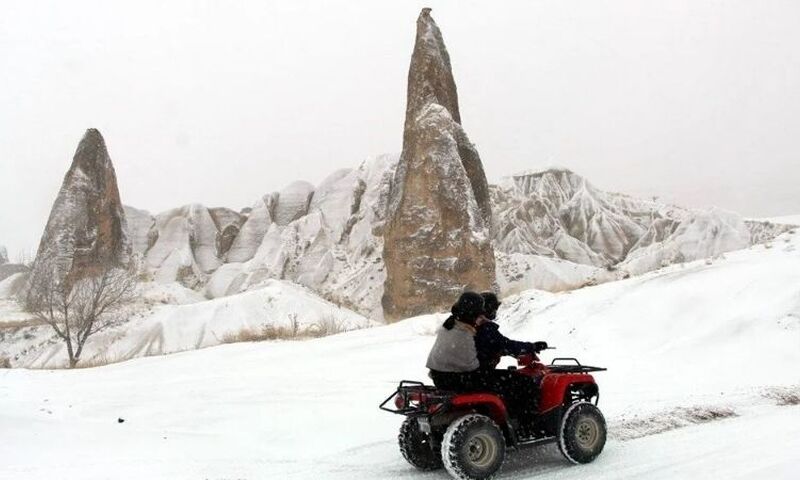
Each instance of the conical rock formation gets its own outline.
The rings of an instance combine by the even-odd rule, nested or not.
[[[479,156],[461,126],[456,87],[453,79],[449,57],[439,29],[430,15],[430,9],[423,9],[418,19],[416,41],[409,72],[407,108],[402,152],[391,194],[388,219],[384,232],[384,261],[387,267],[383,303],[385,317],[390,320],[428,312],[446,310],[464,289],[489,289],[495,281],[495,261],[490,239],[491,211],[488,186]]]
[[[103,138],[97,129],[88,129],[79,144],[71,166],[65,176],[59,193],[54,203],[38,249],[32,272],[33,285],[40,275],[55,275],[73,281],[83,277],[100,267],[126,264],[130,261],[131,245],[126,233],[127,229],[125,214],[120,199],[115,172]]]

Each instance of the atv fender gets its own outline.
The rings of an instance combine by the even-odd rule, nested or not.
[[[506,407],[501,398],[496,395],[488,393],[465,393],[463,394],[458,394],[451,399],[440,409],[431,415],[429,423],[433,426],[447,426],[456,419],[466,414],[476,412],[487,416],[503,429],[508,425],[508,416]]]
[[[475,393],[473,394],[464,394],[458,395],[451,400],[450,405],[455,410],[474,410],[485,414],[491,418],[494,422],[501,426],[506,425],[508,421],[507,411],[504,403],[497,395],[486,393]]]
[[[592,376],[587,374],[569,374],[555,374],[545,375],[541,383],[541,395],[539,407],[540,413],[545,413],[549,411],[562,406],[566,403],[572,403],[573,390],[579,392],[581,398],[588,399],[598,394],[598,388]]]

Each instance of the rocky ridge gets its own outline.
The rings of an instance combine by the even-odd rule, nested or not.
[[[383,318],[381,301],[386,273],[382,252],[386,213],[398,157],[387,155],[366,160],[357,168],[336,171],[315,188],[305,214],[283,226],[273,221],[265,199],[274,199],[278,192],[261,196],[252,208],[230,214],[226,223],[211,209],[196,204],[154,215],[126,206],[134,252],[141,255],[143,269],[154,279],[165,283],[176,281],[203,292],[207,298],[217,298],[252,289],[270,278],[290,280],[310,288],[324,297],[375,319]],[[503,296],[534,288],[558,292],[647,272],[672,264],[713,257],[770,240],[792,226],[743,219],[739,215],[719,209],[693,210],[600,190],[579,175],[565,169],[552,169],[521,174],[489,187],[494,215],[491,234],[495,252],[497,287]],[[224,250],[224,232],[239,231],[232,242],[238,249]]]
[[[496,250],[508,255],[549,257],[607,270],[618,270],[624,275],[644,273],[667,265],[711,257],[766,241],[788,230],[790,227],[765,222],[747,221],[737,214],[720,209],[694,210],[600,190],[583,177],[563,168],[521,173],[508,178],[500,185],[491,187],[494,212],[493,236]],[[596,278],[608,276],[595,274]]]
[[[306,182],[295,182],[278,192],[269,193],[258,198],[251,208],[237,212],[227,209],[212,209],[198,204],[181,207],[153,216],[147,212],[127,207],[135,251],[147,276],[161,283],[176,282],[204,292],[208,298],[217,298],[248,290],[272,278],[290,280],[308,287],[324,297],[343,305],[358,306],[359,311],[374,318],[382,318],[380,301],[385,273],[381,258],[382,238],[373,234],[373,229],[379,229],[384,220],[389,189],[397,162],[397,156],[385,155],[366,160],[358,168],[337,170],[315,188]]]

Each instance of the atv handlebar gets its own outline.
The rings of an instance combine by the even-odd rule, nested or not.
[[[555,350],[556,347],[549,346],[540,350],[536,350],[531,352],[522,354],[517,357],[518,365],[523,366],[527,366],[532,364],[532,363],[540,361],[538,355],[541,351],[546,350]]]

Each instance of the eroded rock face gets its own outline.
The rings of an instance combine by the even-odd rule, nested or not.
[[[449,58],[440,31],[430,16],[430,9],[423,9],[418,19],[416,41],[410,67],[403,149],[392,189],[388,218],[385,226],[383,255],[386,266],[386,280],[382,302],[386,319],[391,320],[429,312],[447,310],[457,296],[465,289],[491,289],[495,279],[495,261],[490,239],[491,208],[489,203],[488,186],[478,154],[461,126],[457,95]]]
[[[153,227],[155,226],[155,218],[147,211],[128,206],[124,206],[128,230],[127,234],[130,240],[132,247],[132,253],[143,256],[147,251],[155,242],[157,235]]]
[[[518,262],[524,257],[528,265],[532,257],[547,257],[574,262],[573,271],[583,270],[584,265],[620,272],[623,276],[640,274],[673,264],[715,257],[727,252],[771,239],[787,230],[764,222],[746,221],[739,215],[714,208],[705,210],[683,208],[617,193],[602,191],[582,177],[564,168],[552,168],[547,170],[521,173],[508,178],[503,185],[490,187],[495,214],[493,230],[495,249]],[[603,281],[602,275],[591,274],[596,281]]]
[[[309,204],[314,193],[314,187],[310,183],[303,181],[296,181],[286,187],[277,194],[277,201],[274,210],[274,216],[273,221],[279,225],[284,226],[302,217],[308,213],[309,208]]]
[[[127,235],[126,218],[120,199],[115,172],[103,138],[98,130],[89,128],[81,140],[52,209],[40,243],[32,273],[34,279],[39,275],[56,274],[71,281],[81,278],[100,266],[115,265],[126,265],[130,260],[131,244]]]
[[[507,179],[504,185],[492,187],[493,203],[495,210],[493,234],[496,249],[508,253],[530,254],[565,259],[576,263],[602,267],[620,262],[645,233],[654,219],[668,219],[675,214],[676,209],[621,195],[604,192],[596,188],[584,178],[566,169],[553,169],[517,174]]]
[[[221,233],[218,228],[211,210],[200,204],[192,204],[155,215],[155,223],[148,235],[153,243],[146,253],[144,262],[146,269],[152,272],[154,279],[160,282],[169,282],[177,280],[186,286],[193,288],[203,284],[207,276],[214,272],[223,263],[218,252]]]
[[[266,196],[256,203],[228,255],[228,261],[211,275],[205,287],[206,297],[215,298],[259,287],[266,279],[277,278],[296,282],[341,305],[347,305],[374,319],[382,319],[381,299],[385,275],[382,259],[382,237],[373,234],[384,223],[389,190],[398,159],[396,155],[386,155],[368,159],[357,168],[336,171],[315,188],[305,214],[283,226],[272,218],[280,197],[287,198],[282,192]],[[302,208],[305,193],[294,204]],[[309,191],[308,187],[296,190]]]
[[[216,242],[216,252],[218,257],[223,258],[230,249],[241,228],[242,225],[246,219],[242,214],[231,209],[222,207],[210,208],[209,212],[217,229]]]
[[[231,246],[227,252],[227,262],[241,262],[248,261],[254,256],[266,233],[273,221],[274,205],[275,194],[270,195],[266,195],[258,200],[252,207],[246,220],[233,240]]]

